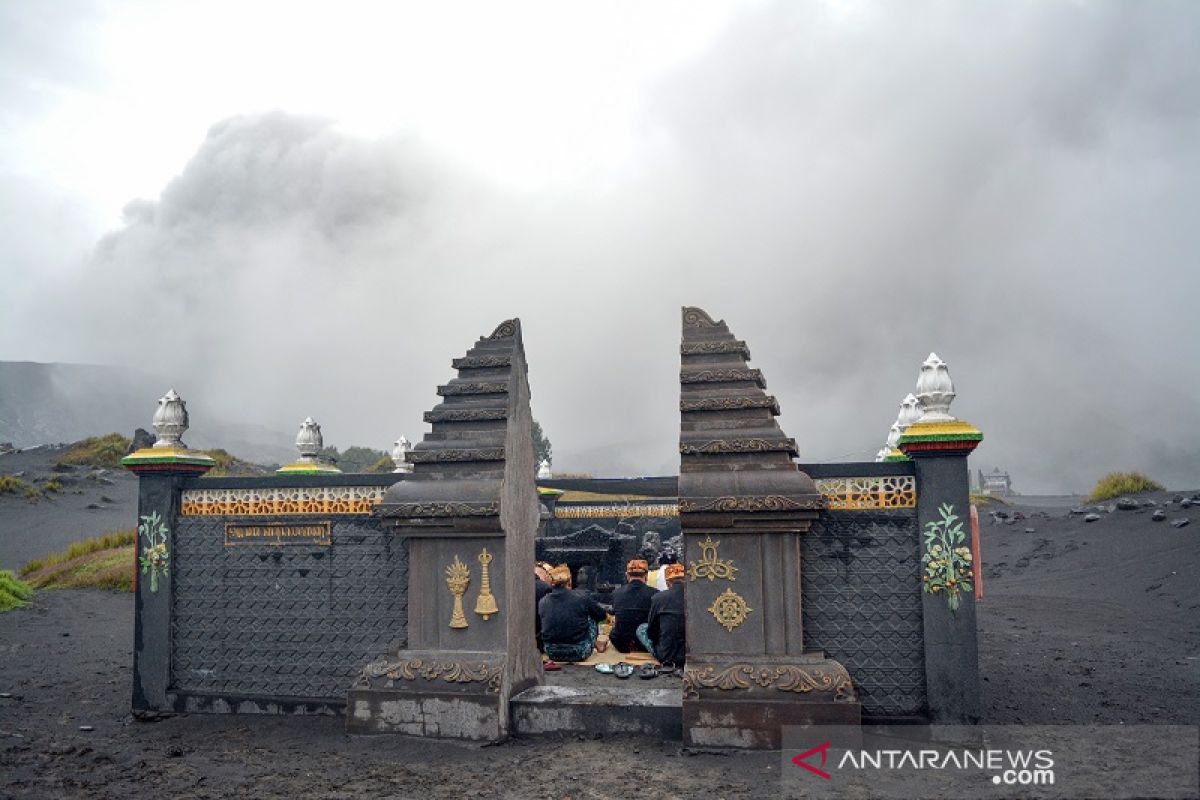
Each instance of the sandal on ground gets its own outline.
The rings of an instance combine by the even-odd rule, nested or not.
[[[613,667],[613,673],[620,679],[627,679],[633,674],[634,670],[633,666],[625,662],[620,662]]]
[[[600,663],[595,665],[595,671],[602,674],[613,674],[614,670],[613,665],[606,663]]]
[[[552,660],[547,660],[543,665],[543,669],[546,671],[557,671],[562,669],[560,664]]]
[[[654,665],[650,664],[646,664],[639,667],[638,674],[639,678],[644,679],[652,679],[658,676],[658,671]]]

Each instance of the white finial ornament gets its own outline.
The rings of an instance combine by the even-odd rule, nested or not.
[[[915,394],[923,409],[919,422],[924,423],[953,421],[956,419],[948,413],[950,405],[956,396],[951,378],[946,364],[935,353],[931,353],[922,366],[918,379]]]
[[[906,429],[920,418],[923,412],[920,402],[914,394],[910,393],[904,398],[900,406],[900,411],[897,421],[902,430]]]
[[[296,440],[296,446],[300,454],[300,462],[314,462],[318,460],[318,456],[323,447],[323,438],[320,427],[311,417],[306,417],[300,428]]]
[[[182,435],[189,427],[189,419],[185,403],[174,390],[170,389],[167,394],[158,400],[158,408],[155,413],[152,422],[152,426],[155,430],[157,438],[153,448],[158,449],[186,449],[186,445],[182,441]]]
[[[548,479],[553,477],[550,467],[550,461],[544,458],[539,464],[537,475],[536,477],[540,479]]]
[[[411,473],[413,470],[413,465],[407,462],[406,456],[407,452],[411,449],[409,440],[403,435],[394,442],[393,449],[391,455],[393,461],[395,465],[394,473]]]
[[[886,446],[879,450],[876,454],[875,458],[875,462],[883,462],[888,457],[889,453],[889,448]]]

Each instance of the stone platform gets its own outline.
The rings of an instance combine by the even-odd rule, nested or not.
[[[682,736],[682,678],[675,676],[661,676],[648,680],[634,676],[624,680],[598,673],[587,667],[564,666],[563,671],[547,673],[545,683],[525,690],[512,698],[510,704],[513,732],[520,736],[575,733],[594,734],[625,734],[644,735],[667,740],[680,740]]]

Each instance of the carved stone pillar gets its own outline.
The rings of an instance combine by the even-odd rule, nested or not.
[[[508,734],[509,697],[542,680],[541,662],[534,640],[534,542],[540,509],[535,482],[528,381],[519,320],[506,321],[453,364],[459,376],[436,390],[445,400],[424,416],[433,428],[406,456],[415,469],[409,478],[390,487],[376,513],[392,523],[398,536],[406,537],[409,551],[408,646],[368,665],[347,696],[347,727],[353,732],[386,732],[476,740],[497,740]]]
[[[842,665],[818,652],[805,652],[802,633],[800,540],[825,505],[811,478],[795,465],[796,443],[777,426],[778,403],[766,393],[762,372],[748,367],[749,349],[732,335],[723,321],[715,321],[699,308],[683,308],[679,503],[688,572],[685,593],[687,641],[683,727],[685,741],[691,745],[778,749],[781,725],[820,723],[858,724],[862,714],[850,676]]]

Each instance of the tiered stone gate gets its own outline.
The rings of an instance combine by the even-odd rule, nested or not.
[[[526,373],[519,321],[504,323],[454,364],[459,376],[437,391],[446,400],[425,415],[433,429],[409,455],[414,473],[379,475],[293,474],[267,478],[201,478],[211,464],[178,441],[179,419],[155,424],[170,446],[133,454],[125,461],[140,477],[138,549],[143,564],[136,595],[133,709],[141,715],[176,711],[346,713],[349,729],[493,740],[512,733],[509,698],[543,679],[533,640],[533,540],[538,522]],[[679,510],[685,536],[689,649],[683,734],[693,744],[778,747],[779,725],[797,722],[914,719],[970,724],[980,717],[973,595],[930,587],[970,563],[931,548],[954,537],[946,512],[963,518],[968,507],[966,458],[979,432],[950,417],[921,420],[898,440],[908,458],[880,464],[795,464],[796,447],[773,420],[779,408],[758,371],[747,367],[748,347],[699,309],[685,309],[682,351]]]

